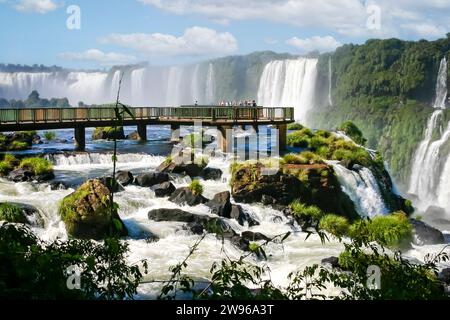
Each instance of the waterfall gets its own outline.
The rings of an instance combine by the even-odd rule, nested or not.
[[[47,160],[51,161],[56,167],[60,167],[64,166],[71,167],[69,166],[92,165],[112,165],[112,153],[77,153],[75,154],[50,154],[46,155]],[[156,166],[160,164],[164,159],[163,157],[150,155],[146,154],[127,153],[125,154],[117,154],[117,164],[129,164],[131,163],[136,164],[142,163],[143,164],[150,165],[152,164]]]
[[[389,213],[389,211],[384,201],[378,184],[372,172],[367,168],[363,168],[357,171],[350,170],[339,164],[335,161],[330,161],[334,169],[343,190],[350,198],[355,205],[355,208],[361,217],[373,217],[377,215],[383,215]]]
[[[58,98],[67,97],[72,105],[76,106],[80,100],[87,104],[101,104],[114,102],[116,98],[119,80],[122,72],[124,73],[121,95],[122,100],[133,106],[177,106],[183,104],[193,104],[196,100],[201,104],[206,104],[214,101],[215,76],[212,63],[206,64],[198,64],[190,65],[159,67],[154,66],[129,68],[123,67],[113,69],[107,72],[70,72],[66,71],[50,72],[18,72],[12,73],[0,72],[0,97],[7,99],[26,99],[32,90],[37,90],[42,98]]]
[[[299,58],[294,60],[290,59],[269,62],[265,67],[261,76],[258,94],[258,104],[271,107],[295,107],[295,120],[304,121],[307,112],[314,107],[314,97],[317,72],[317,59],[305,58]]]
[[[332,61],[330,56],[328,64],[328,80],[329,84],[328,95],[329,106],[333,106],[331,91],[332,91]]]
[[[447,62],[444,57],[441,61],[436,84],[436,98],[433,106],[436,110],[432,114],[428,121],[425,133],[424,138],[419,145],[414,158],[408,193],[416,195],[418,200],[416,204],[420,210],[425,210],[430,206],[440,206],[450,213],[450,202],[449,198],[450,180],[450,156],[448,147],[450,144],[450,121],[444,131],[443,114],[443,110],[446,106],[447,94]]]

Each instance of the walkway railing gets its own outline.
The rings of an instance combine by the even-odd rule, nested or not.
[[[130,108],[136,120],[159,120],[163,122],[173,120],[194,120],[227,121],[293,121],[294,119],[294,108],[245,107],[200,106],[182,106],[180,107],[142,107]],[[0,123],[7,124],[34,123],[51,123],[74,122],[99,121],[110,121],[114,119],[114,111],[112,106],[101,106],[103,107],[83,108],[50,108],[16,109],[0,109]],[[124,120],[132,120],[132,116],[126,115]]]

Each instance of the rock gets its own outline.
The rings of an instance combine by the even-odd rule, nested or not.
[[[136,140],[136,141],[140,140],[140,137],[137,131],[135,131],[131,133],[126,136],[126,139],[129,140]]]
[[[354,163],[352,160],[348,159],[344,159],[339,162],[339,164],[350,170],[352,170]]]
[[[362,170],[363,168],[364,170],[364,167],[358,164],[354,164],[352,168],[352,170],[357,172]]]
[[[44,182],[49,181],[55,178],[55,176],[53,172],[48,172],[40,175],[36,175],[32,177],[32,180],[35,180],[39,182]]]
[[[92,138],[94,140],[111,140],[115,139],[120,140],[126,139],[125,138],[123,127],[118,126],[116,131],[113,127],[98,127],[93,131]]]
[[[174,185],[170,182],[163,182],[163,183],[153,186],[152,189],[155,193],[155,196],[158,197],[163,197],[170,196],[176,189]]]
[[[241,206],[233,204],[232,205],[230,214],[230,218],[238,221],[240,225],[244,226],[246,221],[247,222],[249,227],[259,225],[259,222],[251,217],[248,213],[243,210]]]
[[[122,186],[126,186],[133,183],[134,179],[133,174],[129,171],[118,171],[116,174],[116,179]]]
[[[272,205],[276,204],[276,199],[271,196],[265,194],[263,195],[262,195],[261,199],[261,203],[264,205]]]
[[[248,240],[238,236],[233,236],[230,240],[231,243],[238,248],[243,251],[249,251],[249,247],[250,243]]]
[[[197,177],[201,175],[202,171],[204,168],[204,166],[194,163],[176,163],[172,161],[173,162],[164,162],[160,164],[156,170],[159,172],[172,173],[176,174],[187,175],[191,177]]]
[[[98,240],[113,236],[127,236],[128,232],[125,226],[119,216],[116,210],[111,209],[112,206],[109,189],[97,179],[89,180],[82,185],[73,193],[63,199],[59,209],[59,213],[65,224],[66,230],[70,236],[81,239],[93,239]]]
[[[189,222],[195,222],[198,218],[199,220],[198,215],[193,214],[182,210],[180,209],[166,209],[163,208],[159,209],[151,210],[148,214],[148,218],[157,222],[164,221]]]
[[[57,190],[66,190],[68,187],[64,182],[60,181],[54,181],[49,184],[50,185],[50,189],[54,191]]]
[[[205,168],[201,171],[200,176],[205,180],[220,180],[223,174],[222,170],[217,168],[212,168],[206,167],[208,168]]]
[[[32,144],[43,144],[42,140],[41,142],[41,137],[38,135],[34,135],[32,138]]]
[[[223,217],[230,218],[231,210],[232,209],[230,200],[231,196],[230,192],[229,191],[225,191],[217,194],[213,197],[214,198],[205,204],[210,208],[212,213]]]
[[[195,195],[188,187],[184,187],[182,188],[176,189],[172,194],[169,199],[169,201],[173,202],[179,205],[185,205],[194,206],[208,202],[208,199],[207,199],[201,195]]]
[[[421,221],[414,219],[409,219],[410,222],[413,228],[413,243],[420,246],[425,245],[440,244],[445,243],[445,238],[441,231],[438,230]]]
[[[331,257],[325,258],[321,260],[321,264],[325,266],[328,266],[332,268],[340,268],[339,261],[338,257],[332,256]]]
[[[444,283],[448,285],[450,285],[450,268],[445,268],[439,273],[438,278],[439,280]]]
[[[113,193],[120,192],[121,192],[125,190],[121,184],[116,181],[115,185],[112,177],[100,177],[102,178],[97,179],[111,191],[109,192],[115,192]]]
[[[10,180],[14,182],[24,182],[32,180],[33,176],[33,171],[30,169],[24,168],[20,168],[12,171],[11,171],[7,177]]]
[[[169,181],[170,179],[168,174],[167,173],[157,172],[153,172],[155,173],[150,173],[142,174],[136,177],[135,182],[138,185],[142,187],[151,187],[158,184]]]
[[[271,239],[266,236],[258,232],[244,231],[243,233],[242,231],[241,237],[250,241],[259,241],[261,240],[268,241]]]
[[[39,210],[35,207],[31,205],[27,204],[19,203],[9,202],[7,203],[0,203],[0,221],[2,216],[2,215],[6,214],[7,216],[11,217],[11,213],[9,214],[1,212],[6,209],[5,206],[9,209],[10,212],[11,208],[17,208],[21,213],[13,216],[15,217],[11,220],[7,219],[8,222],[21,223],[30,225],[38,227],[44,227],[44,221]]]

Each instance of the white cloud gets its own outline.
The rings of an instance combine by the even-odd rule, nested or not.
[[[414,23],[402,24],[401,27],[406,30],[410,30],[411,31],[419,36],[427,38],[431,37],[433,38],[440,37],[444,37],[447,32],[445,28],[444,27],[435,25],[432,23],[423,22],[423,23],[417,22],[419,23]]]
[[[21,0],[15,5],[15,9],[22,12],[27,12],[43,14],[56,10],[59,6],[52,0]]]
[[[97,49],[90,49],[83,52],[67,52],[59,54],[59,58],[66,60],[70,60],[89,61],[97,62],[103,65],[124,64],[130,63],[136,61],[136,59],[134,56],[126,55],[118,53],[111,52],[109,53],[105,53]]]
[[[226,32],[220,33],[212,29],[199,27],[193,27],[185,30],[184,34],[178,37],[173,35],[157,33],[149,34],[142,33],[124,34],[111,34],[103,38],[99,39],[100,43],[105,44],[112,44],[136,50],[147,56],[211,56],[227,54],[237,51],[237,41],[232,34]]]
[[[295,37],[287,40],[286,43],[293,46],[303,53],[307,53],[312,51],[317,50],[321,52],[326,52],[333,51],[342,44],[331,36],[326,36],[322,37],[318,36],[312,36],[314,37],[302,39]]]
[[[323,30],[351,37],[368,37],[427,36],[435,37],[443,27],[449,29],[450,1],[446,0],[377,0],[373,1],[351,0],[316,0],[312,1],[300,0],[229,0],[225,1],[209,0],[137,0],[142,3],[177,15],[191,14],[204,16],[212,21],[257,20],[262,20],[304,27],[319,28]],[[381,28],[376,30],[367,28],[366,24],[371,14],[367,11],[368,7],[374,5],[380,8]],[[425,30],[419,27],[414,28],[410,25],[418,21],[428,21]]]

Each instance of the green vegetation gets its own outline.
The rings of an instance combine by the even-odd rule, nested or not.
[[[324,163],[322,158],[316,154],[312,152],[308,151],[304,151],[299,154],[293,154],[291,153],[284,156],[281,161],[282,164],[296,164],[307,165],[318,164],[322,164]]]
[[[51,162],[43,158],[35,157],[37,158],[27,158],[23,159],[20,163],[20,168],[28,169],[32,170],[34,176],[35,175],[36,176],[49,174],[53,173],[53,166]]]
[[[340,238],[347,235],[350,225],[348,221],[345,217],[339,216],[332,214],[327,214],[320,219],[319,227],[324,230],[337,237]]]
[[[124,131],[122,126],[118,126],[116,127],[97,127],[93,132],[92,136],[94,140],[102,139],[109,140],[116,140],[125,139]]]
[[[301,130],[305,127],[299,123],[290,123],[289,125],[288,123],[287,130],[295,131],[298,130]]]
[[[9,172],[13,170],[16,165],[18,165],[18,160],[13,156],[9,154],[4,155],[2,162],[1,160],[0,163],[0,176],[6,176]]]
[[[44,138],[48,141],[52,141],[56,139],[56,132],[52,131],[48,131],[44,132]]]
[[[0,203],[0,220],[1,220],[13,223],[27,223],[27,220],[22,210],[19,206],[13,204],[7,203]]]
[[[343,132],[347,135],[354,141],[358,144],[361,145],[365,145],[367,141],[363,136],[363,134],[359,128],[351,121],[347,121],[345,122],[339,126],[338,130]]]
[[[295,147],[306,148],[308,147],[310,142],[310,138],[314,135],[311,130],[307,128],[303,128],[302,130],[296,131],[292,133],[287,136],[287,144],[290,146]]]
[[[290,206],[294,216],[299,218],[302,219],[310,219],[316,221],[320,221],[324,215],[324,214],[321,209],[316,206],[308,206],[304,204],[299,201],[294,201]]]
[[[195,179],[189,184],[188,188],[192,191],[192,193],[195,195],[202,195],[204,190],[203,186],[199,180]]]

